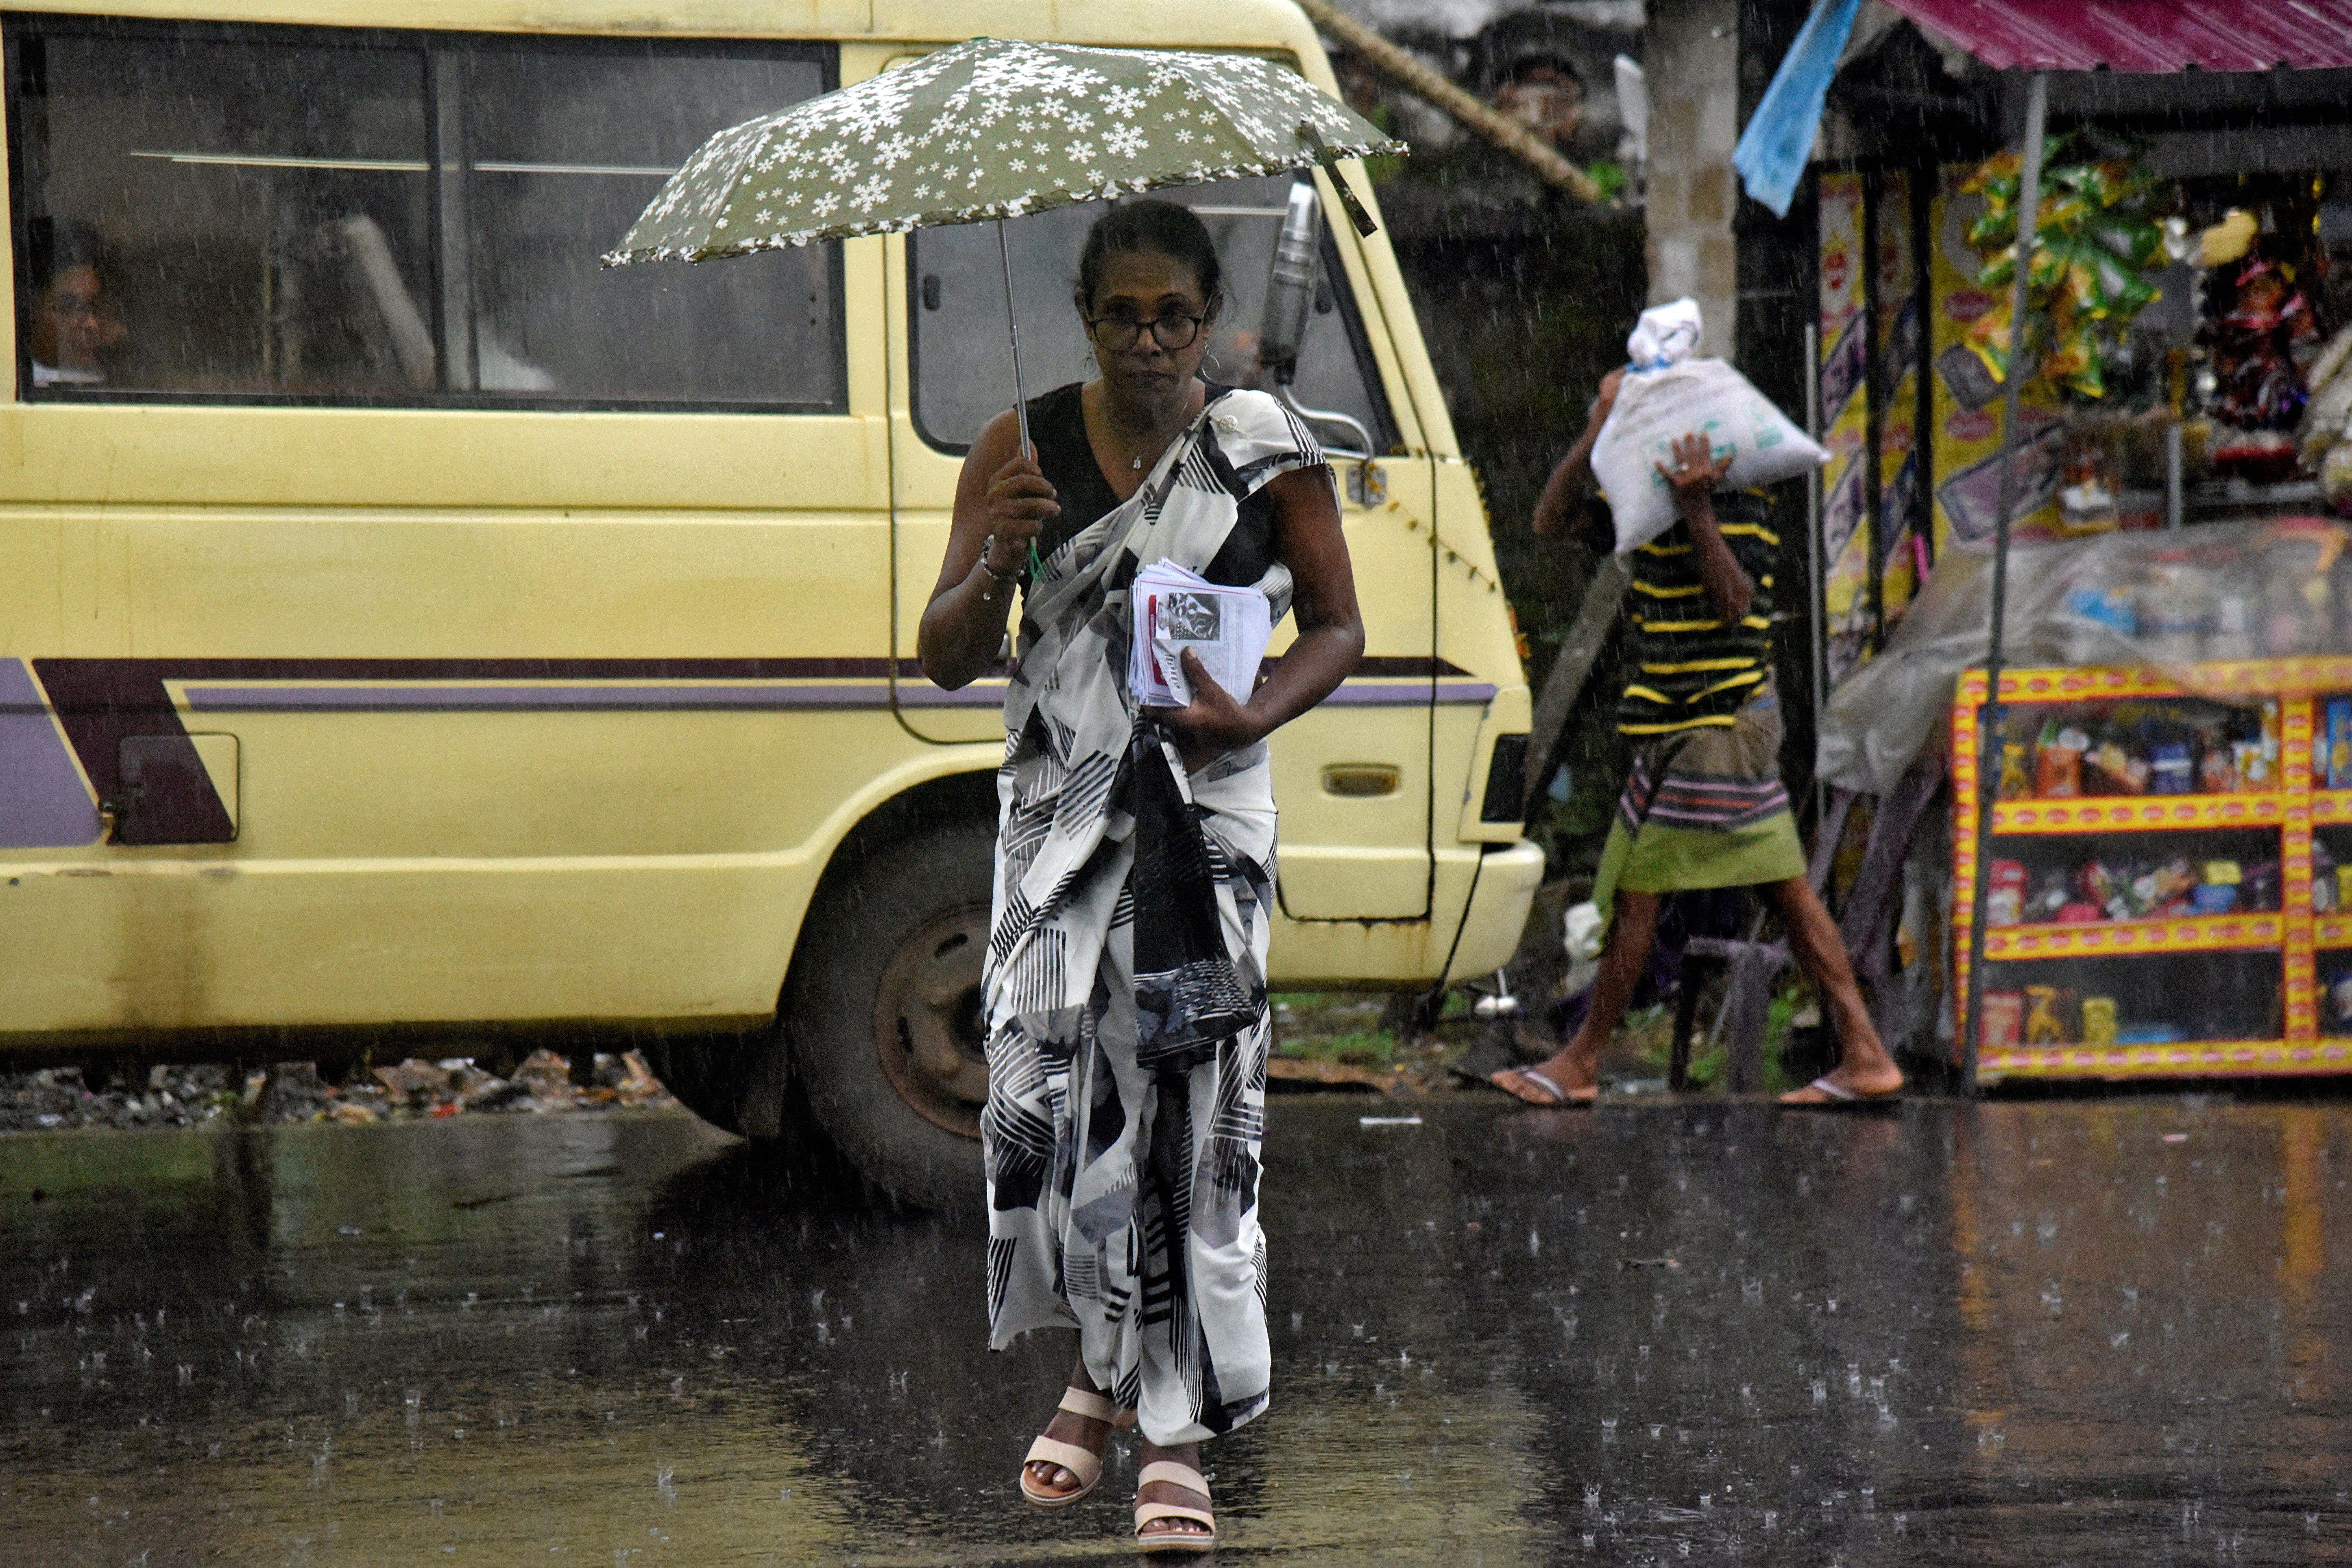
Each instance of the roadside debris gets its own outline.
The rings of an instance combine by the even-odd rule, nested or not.
[[[533,1052],[503,1079],[470,1058],[415,1058],[353,1072],[339,1084],[326,1082],[312,1062],[287,1062],[236,1079],[231,1068],[218,1065],[157,1065],[141,1079],[107,1078],[93,1086],[78,1067],[0,1075],[0,1132],[93,1127],[186,1127],[226,1118],[262,1123],[336,1122],[348,1124],[499,1112],[566,1113],[676,1104],[636,1052],[595,1055],[591,1084],[575,1086],[565,1058],[543,1049]]]

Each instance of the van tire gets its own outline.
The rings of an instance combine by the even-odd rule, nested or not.
[[[817,1121],[856,1169],[903,1203],[932,1210],[980,1209],[983,1195],[978,1117],[985,1100],[986,1069],[979,983],[988,929],[995,826],[968,818],[936,824],[880,847],[836,880],[808,915],[783,1008],[795,1077]]]

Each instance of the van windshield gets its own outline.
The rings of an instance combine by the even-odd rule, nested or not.
[[[927,442],[949,451],[964,451],[986,421],[1011,405],[1012,383],[1003,264],[993,223],[919,230],[908,237],[916,423]],[[1154,197],[1190,205],[1210,228],[1224,271],[1229,303],[1215,325],[1203,374],[1229,385],[1273,387],[1255,352],[1267,284],[1292,181],[1278,177],[1232,181],[1155,192]],[[1029,396],[1097,374],[1087,338],[1073,304],[1077,260],[1087,230],[1107,206],[1092,203],[1051,210],[1006,224],[1022,335],[1023,370]],[[1344,412],[1367,427],[1383,452],[1395,434],[1362,327],[1328,233],[1318,300],[1302,343],[1295,395],[1303,405]],[[1332,447],[1352,447],[1358,438],[1343,425],[1318,423],[1315,434]]]
[[[837,247],[824,247],[697,268],[671,264],[604,270],[598,262],[677,164],[715,131],[824,91],[831,74],[829,49],[733,45],[659,46],[445,34],[327,36],[314,29],[170,26],[43,18],[10,22],[11,120],[23,151],[19,317],[34,324],[21,373],[30,396],[292,396],[331,401],[512,402],[562,406],[758,405],[833,410],[844,402]]]

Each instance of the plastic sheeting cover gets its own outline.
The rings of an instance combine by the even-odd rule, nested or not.
[[[2227,696],[2234,689],[2216,662],[2352,652],[2352,557],[2345,527],[2322,519],[2291,518],[2172,531],[2114,533],[2059,543],[2012,546],[2002,658],[2009,667],[2142,666],[2202,695]],[[1961,670],[1984,663],[1990,624],[1991,558],[1948,550],[1884,649],[1832,692],[1818,731],[1817,773],[1830,784],[1877,795],[1888,793],[1949,710]]]

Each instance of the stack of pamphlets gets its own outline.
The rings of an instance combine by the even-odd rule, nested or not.
[[[1181,660],[1182,650],[1192,649],[1209,678],[1237,702],[1248,701],[1271,634],[1270,605],[1258,588],[1217,586],[1166,559],[1139,572],[1131,587],[1134,626],[1129,677],[1131,692],[1147,707],[1184,707],[1193,700]]]

